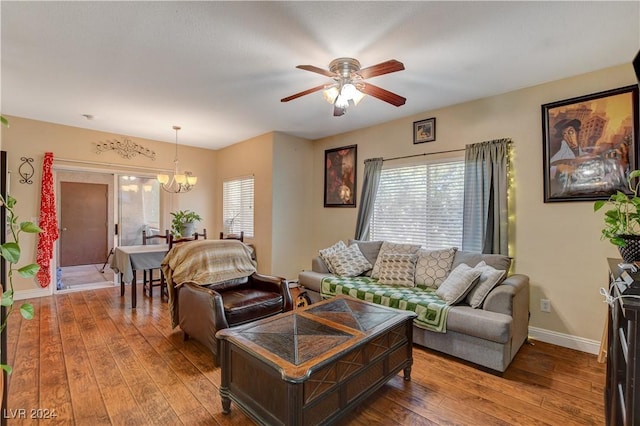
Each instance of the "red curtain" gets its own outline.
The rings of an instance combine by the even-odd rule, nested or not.
[[[50,283],[50,262],[52,258],[53,246],[59,235],[56,211],[55,200],[54,186],[52,170],[53,160],[53,153],[46,151],[43,163],[40,212],[39,225],[43,231],[39,235],[37,251],[37,263],[41,266],[37,274],[37,279],[41,287],[47,287]]]

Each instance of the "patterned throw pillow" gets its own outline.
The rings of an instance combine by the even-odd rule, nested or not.
[[[381,284],[397,285],[409,287],[414,287],[414,280],[415,268],[417,256],[413,254],[388,253],[382,255],[378,281]]]
[[[462,300],[480,276],[482,272],[465,264],[461,264],[454,269],[436,291],[436,295],[445,301],[449,305],[455,304]]]
[[[391,243],[387,241],[384,241],[381,247],[376,261],[371,274],[372,278],[379,279],[379,272],[381,263],[381,259],[384,254],[394,253],[407,254],[416,254],[420,248],[420,245],[406,244]]]
[[[353,244],[344,250],[336,252],[330,256],[329,260],[335,271],[335,274],[342,277],[352,277],[357,276],[372,268],[372,265],[369,263],[360,250],[357,244]]]
[[[415,285],[419,287],[431,287],[437,289],[450,273],[457,249],[457,247],[447,248],[449,249],[434,250],[420,249],[418,252],[418,257],[416,265],[415,280]]]
[[[362,253],[373,266],[376,262],[380,249],[382,245],[383,241],[367,241],[349,239],[348,245],[357,244]],[[364,274],[371,277],[371,269]]]
[[[326,265],[328,269],[331,273],[335,273],[335,272],[329,260],[330,256],[337,252],[341,251],[346,249],[347,247],[344,242],[341,240],[329,247],[321,250],[319,250],[319,255]]]
[[[507,271],[496,269],[488,265],[483,260],[473,268],[482,272],[481,275],[477,283],[472,288],[467,295],[465,301],[473,308],[480,308],[482,305],[484,300],[490,291],[498,284]]]

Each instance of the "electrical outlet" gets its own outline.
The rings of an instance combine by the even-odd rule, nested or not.
[[[540,310],[543,312],[551,313],[551,307],[550,300],[548,299],[540,299]]]

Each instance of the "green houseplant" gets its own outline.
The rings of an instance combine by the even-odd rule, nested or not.
[[[187,210],[182,210],[170,213],[172,217],[171,232],[174,237],[187,237],[191,236],[194,232],[195,222],[198,222],[202,220],[201,216],[193,211]]]
[[[20,234],[24,232],[32,234],[42,232],[42,229],[32,222],[27,221],[18,223],[18,218],[14,211],[16,200],[9,195],[6,201],[0,194],[0,203],[5,206],[7,213],[7,218],[11,239],[0,246],[0,256],[6,260],[9,264],[7,275],[9,287],[3,292],[2,296],[1,305],[7,309],[0,325],[0,333],[5,332],[8,319],[14,308],[14,299],[13,276],[15,272],[25,278],[30,278],[34,277],[40,268],[38,264],[32,263],[18,268],[14,267],[20,260],[21,255],[20,238]],[[23,303],[20,307],[20,312],[25,319],[31,319],[35,316],[33,306],[29,303]],[[0,367],[10,374],[12,370],[11,366],[0,363]]]
[[[601,232],[601,238],[606,239],[618,247],[624,261],[629,263],[640,260],[640,198],[638,194],[640,187],[640,170],[634,170],[629,175],[627,179],[630,194],[618,191],[607,200],[599,200],[594,203],[594,212],[598,211],[606,205],[610,207],[605,213],[604,221],[605,225]]]

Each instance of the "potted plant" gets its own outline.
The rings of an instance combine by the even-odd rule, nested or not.
[[[607,200],[600,200],[595,202],[594,207],[594,213],[606,205],[611,207],[605,213],[605,225],[601,233],[601,239],[607,239],[613,244],[617,246],[624,261],[630,263],[640,260],[640,199],[638,192],[640,185],[640,170],[634,170],[629,175],[627,179],[630,194],[618,191]]]
[[[179,211],[170,213],[173,217],[171,227],[171,232],[173,236],[178,238],[183,237],[188,237],[194,234],[195,230],[195,222],[201,221],[202,219],[200,215],[196,213],[189,210],[181,210]]]

